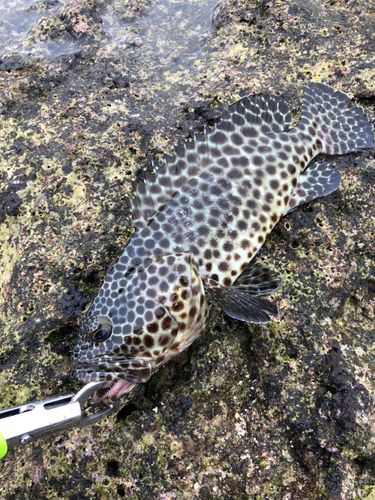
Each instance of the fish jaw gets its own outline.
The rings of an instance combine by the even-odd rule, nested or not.
[[[85,384],[92,382],[98,382],[107,380],[103,387],[95,392],[91,397],[91,404],[94,406],[106,406],[116,401],[133,389],[136,383],[126,379],[124,374],[116,374],[113,372],[108,372],[104,374],[103,372],[93,371],[81,366],[78,371],[74,371],[77,368],[73,362],[72,369],[74,372],[74,376],[80,383]],[[89,370],[92,373],[88,373]]]
[[[97,391],[92,395],[91,400],[91,404],[94,406],[107,406],[121,398],[123,396],[131,391],[135,385],[135,384],[127,380],[121,379],[120,378],[114,381],[109,382],[101,389]]]

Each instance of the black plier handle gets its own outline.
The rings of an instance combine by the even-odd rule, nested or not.
[[[41,437],[51,435],[70,428],[82,428],[95,423],[118,410],[120,403],[119,400],[105,408],[101,409],[95,413],[87,416],[83,414],[84,407],[93,393],[104,386],[106,382],[90,382],[76,394],[72,393],[66,393],[6,409],[0,411],[0,459],[6,454],[7,450],[19,445],[23,445]]]

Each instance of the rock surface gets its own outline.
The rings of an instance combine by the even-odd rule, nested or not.
[[[271,92],[285,97],[297,122],[303,89],[310,79],[327,83],[352,95],[375,123],[375,5],[373,0],[331,1],[306,0],[302,2],[225,0],[216,5],[210,0],[122,0],[42,0],[35,2],[21,1],[0,7],[0,39],[8,42],[0,58],[0,327],[1,407],[9,407],[33,399],[81,388],[70,377],[70,355],[78,330],[78,316],[96,292],[107,269],[131,236],[124,199],[141,167],[150,168],[151,160],[162,162],[162,154],[214,123],[227,104],[250,92]],[[375,301],[375,167],[374,150],[339,158],[343,180],[338,192],[297,209],[278,224],[258,257],[279,271],[283,285],[273,297],[280,307],[280,318],[267,325],[245,325],[215,310],[205,333],[185,352],[162,368],[148,383],[132,391],[118,414],[89,428],[64,432],[10,452],[0,463],[1,499],[193,499],[375,499],[375,417],[374,413],[375,345],[374,313]],[[7,26],[12,18],[18,29]]]

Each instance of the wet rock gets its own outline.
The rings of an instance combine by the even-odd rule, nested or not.
[[[93,2],[84,0],[80,1],[71,0],[60,10],[60,18],[64,25],[67,32],[76,40],[83,40],[86,42],[92,43],[103,38],[105,35],[102,25],[102,21],[99,12],[105,6],[105,2],[97,0]]]
[[[123,21],[130,22],[134,22],[138,18],[139,18],[146,13],[151,3],[151,0],[140,0],[142,1],[134,0],[128,0],[124,2],[120,0],[114,0],[113,4],[113,8],[116,13],[120,16]]]
[[[23,69],[25,62],[25,61],[22,57],[14,56],[4,56],[0,58],[0,71],[3,71],[9,73],[13,71],[17,71]]]
[[[66,292],[62,296],[59,301],[58,307],[61,312],[65,317],[70,318],[75,318],[80,316],[86,305],[89,301],[89,297],[82,286],[77,286],[71,285]]]
[[[356,431],[357,426],[356,421],[358,416],[362,414],[366,414],[370,407],[371,401],[371,397],[369,393],[363,385],[357,382],[350,372],[350,369],[344,361],[341,354],[339,344],[335,341],[335,346],[323,357],[317,368],[318,375],[325,390],[326,394],[317,402],[321,412],[325,417],[335,421],[347,431]]]

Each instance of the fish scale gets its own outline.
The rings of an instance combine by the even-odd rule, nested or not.
[[[80,382],[107,380],[108,386],[93,396],[93,403],[105,405],[127,393],[137,383],[145,383],[154,371],[187,347],[200,335],[207,321],[210,302],[234,318],[255,323],[265,323],[278,313],[277,307],[268,300],[258,297],[277,291],[280,281],[275,272],[263,264],[254,262],[254,257],[279,219],[297,206],[334,191],[341,183],[340,172],[329,162],[310,162],[319,153],[340,154],[372,147],[374,142],[373,128],[360,106],[345,109],[350,101],[350,97],[323,84],[309,83],[304,94],[300,124],[289,131],[291,116],[288,106],[281,98],[270,95],[248,96],[231,105],[213,131],[195,135],[195,140],[175,150],[175,156],[165,156],[165,165],[152,174],[144,173],[144,183],[134,185],[135,197],[128,201],[136,231],[121,255],[107,273],[99,293],[82,318],[80,337],[74,350],[72,366],[74,374]]]

